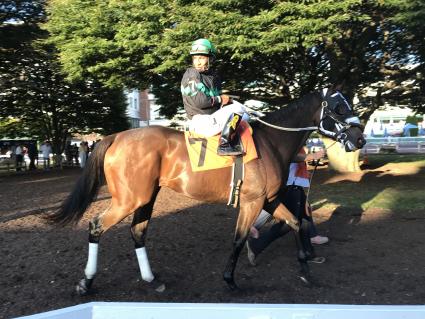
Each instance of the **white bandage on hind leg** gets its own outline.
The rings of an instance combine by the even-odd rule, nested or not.
[[[141,274],[143,280],[150,282],[154,280],[154,276],[151,270],[147,254],[146,249],[145,247],[135,249],[136,253],[140,270]]]
[[[88,259],[85,270],[85,275],[87,279],[91,279],[95,276],[97,269],[98,246],[98,244],[96,243],[89,243]]]

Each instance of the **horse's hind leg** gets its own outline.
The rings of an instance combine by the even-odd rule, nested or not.
[[[89,246],[87,263],[84,272],[85,276],[78,284],[76,288],[78,294],[82,295],[86,295],[89,291],[93,283],[94,278],[97,272],[97,268],[98,248],[101,235],[111,227],[116,224],[129,215],[135,210],[134,204],[128,203],[125,205],[120,205],[113,199],[110,206],[105,211],[105,212],[93,218],[89,223]]]
[[[158,193],[160,188],[158,188],[154,193],[149,203],[137,209],[133,218],[131,229],[131,234],[135,244],[135,250],[141,274],[143,280],[150,283],[154,281],[155,278],[151,270],[150,264],[148,258],[145,245],[145,241],[147,233],[148,224],[152,214],[154,204]]]

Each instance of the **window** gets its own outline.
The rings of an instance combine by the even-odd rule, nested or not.
[[[140,127],[139,123],[139,119],[135,118],[130,118],[130,124],[131,128],[136,128]]]

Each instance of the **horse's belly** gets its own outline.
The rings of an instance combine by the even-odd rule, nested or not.
[[[181,193],[188,197],[203,201],[212,202],[227,202],[228,196],[230,191],[231,175],[231,167],[225,168],[199,172],[192,172],[189,167],[189,171],[183,171],[175,177],[167,179],[163,179],[160,181],[160,185],[170,188],[177,192]]]

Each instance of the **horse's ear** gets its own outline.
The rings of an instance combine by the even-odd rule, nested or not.
[[[337,91],[341,92],[343,90],[344,84],[345,81],[341,82],[343,83],[335,84],[334,86],[334,90]]]
[[[337,92],[338,91],[342,91],[344,84],[342,83],[338,84],[332,84],[329,88],[325,89],[323,89],[323,95],[325,96],[329,96]]]

